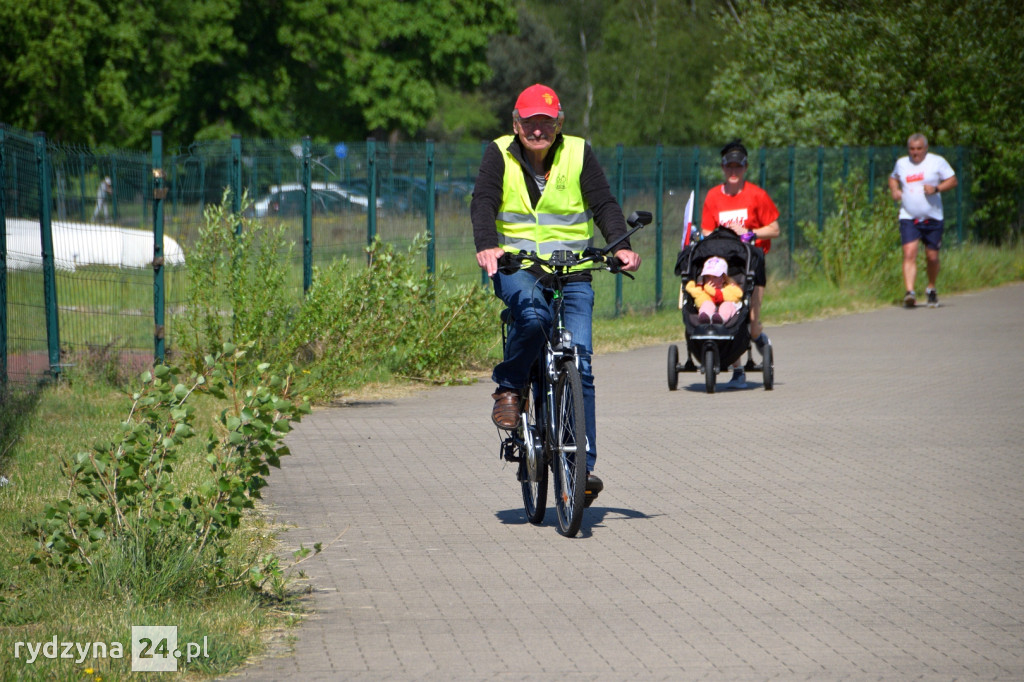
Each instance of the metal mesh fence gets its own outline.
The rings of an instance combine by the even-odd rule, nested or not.
[[[169,151],[94,150],[46,143],[45,138],[0,126],[0,267],[5,275],[0,280],[0,370],[17,381],[59,371],[68,364],[106,363],[135,370],[173,346],[188,292],[185,260],[198,239],[206,208],[221,203],[229,187],[232,205],[254,219],[281,226],[294,246],[285,295],[300,300],[312,269],[344,257],[361,267],[365,246],[376,237],[406,247],[419,234],[431,235],[425,267],[450,269],[458,281],[485,283],[475,261],[468,205],[485,142],[477,144],[389,143],[371,140],[341,144],[256,139],[200,142]],[[633,245],[646,262],[635,281],[597,274],[597,315],[655,308],[664,300],[674,303],[678,283],[673,275],[689,193],[695,192],[694,222],[699,222],[704,193],[722,181],[717,147],[595,148],[625,215],[637,209],[655,212],[656,222],[634,237]],[[769,276],[790,276],[793,250],[805,247],[801,224],[821,225],[835,207],[835,184],[854,176],[864,179],[871,194],[888,193],[887,178],[903,147],[851,148],[788,148],[752,150],[747,178],[767,190],[779,208],[782,233],[769,255]],[[954,165],[961,185],[946,198],[947,232],[962,241],[970,211],[970,159],[963,148],[934,148]],[[163,262],[154,265],[154,234],[163,232]]]

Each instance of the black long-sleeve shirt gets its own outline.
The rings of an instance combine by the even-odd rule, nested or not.
[[[500,246],[496,223],[496,219],[502,203],[505,166],[503,152],[493,140],[485,149],[475,185],[470,209],[476,252]],[[592,213],[595,224],[600,230],[608,244],[628,232],[628,228],[619,205],[612,193],[606,176],[590,146],[586,144],[580,178],[580,185],[584,201]],[[507,149],[519,163],[523,171],[532,205],[536,207],[542,195],[525,159],[522,146],[517,135]],[[544,172],[549,171],[554,158],[554,152],[563,141],[563,136],[559,134],[546,155]],[[630,244],[627,238],[616,247],[630,250]]]

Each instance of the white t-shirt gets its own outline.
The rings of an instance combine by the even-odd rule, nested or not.
[[[891,176],[899,181],[902,193],[901,208],[899,214],[899,219],[931,218],[937,220],[943,220],[943,209],[940,193],[925,195],[924,185],[934,185],[955,175],[953,169],[943,157],[932,153],[927,153],[919,164],[913,164],[908,156],[901,157],[897,161]]]

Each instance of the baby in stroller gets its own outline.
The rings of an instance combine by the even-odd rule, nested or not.
[[[751,297],[754,289],[755,271],[762,253],[728,230],[717,230],[706,238],[688,246],[680,252],[674,272],[681,277],[683,293],[681,304],[688,356],[684,366],[678,365],[678,350],[674,345],[669,348],[669,389],[675,390],[678,371],[700,371],[704,373],[707,392],[713,393],[717,374],[737,362],[751,347],[749,326]],[[770,390],[773,382],[771,357],[769,352],[760,366],[748,358],[747,369],[764,371],[764,388]],[[707,276],[721,277],[721,286],[708,286]],[[721,296],[716,301],[715,291]]]
[[[721,257],[713,256],[705,260],[701,273],[700,281],[692,280],[685,285],[685,291],[691,296],[698,311],[698,322],[704,324],[711,322],[721,324],[731,319],[737,310],[736,303],[742,301],[743,291],[727,273],[728,265]]]

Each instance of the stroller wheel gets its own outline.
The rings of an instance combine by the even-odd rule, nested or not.
[[[707,348],[705,351],[703,368],[705,376],[706,392],[712,395],[715,391],[717,367],[717,360],[714,348]]]
[[[772,390],[774,383],[773,349],[770,343],[766,343],[763,348],[762,355],[762,362],[763,384],[765,390]]]
[[[675,345],[670,345],[668,349],[667,374],[668,386],[670,391],[676,391],[678,383],[678,347]]]

